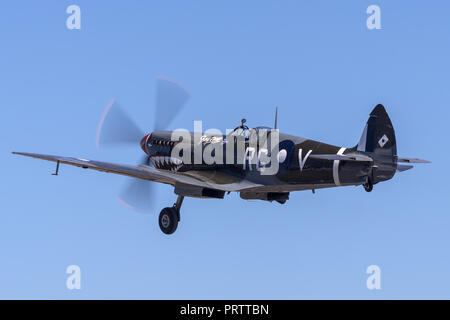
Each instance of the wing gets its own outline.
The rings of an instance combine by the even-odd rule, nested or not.
[[[78,158],[39,154],[18,152],[13,152],[13,154],[40,159],[79,167],[99,171],[117,174],[173,185],[180,184],[213,189],[224,191],[239,191],[247,188],[254,187],[259,185],[244,180],[221,184],[210,181],[205,176],[186,173],[182,173],[156,169],[145,165],[140,165],[136,166],[97,161]]]

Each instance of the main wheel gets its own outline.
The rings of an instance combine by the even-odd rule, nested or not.
[[[175,232],[177,228],[178,222],[178,213],[176,208],[171,207],[167,207],[161,210],[159,217],[159,225],[162,232],[166,234],[171,234]]]

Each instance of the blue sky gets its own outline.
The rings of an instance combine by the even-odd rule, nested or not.
[[[3,1],[0,6],[0,30],[1,164],[2,168],[0,230],[0,298],[82,299],[99,298],[262,298],[266,299],[331,298],[385,299],[396,298],[450,298],[449,213],[448,139],[450,57],[448,2],[438,1],[141,1],[104,2],[75,0],[71,1]],[[109,100],[115,97],[144,129],[153,125],[155,79],[160,74],[183,82],[193,93],[187,105],[172,124],[172,128],[192,128],[193,120],[203,120],[204,128],[232,128],[245,116],[250,126],[272,125],[275,104],[280,107],[278,124],[281,131],[342,146],[356,145],[372,107],[379,103],[384,104],[395,126],[399,156],[420,157],[434,162],[394,176],[392,181],[376,185],[372,193],[366,193],[361,186],[293,193],[286,205],[242,200],[234,193],[221,200],[185,199],[182,210],[182,220],[176,233],[169,237],[160,232],[157,221],[160,209],[173,203],[176,197],[169,186],[157,186],[154,214],[139,214],[120,205],[115,199],[127,178],[62,165],[59,178],[52,175],[54,164],[10,155],[12,151],[37,152],[132,164],[143,154],[140,148],[96,149],[95,142],[96,127]],[[80,5],[82,16],[81,30],[66,29],[66,7],[72,4]],[[381,267],[381,291],[366,289],[366,268],[373,263]],[[372,4],[380,5],[382,30],[366,29],[366,8]],[[81,290],[66,289],[66,267],[73,264],[81,266]]]

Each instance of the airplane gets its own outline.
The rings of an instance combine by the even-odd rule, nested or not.
[[[275,123],[273,128],[263,127],[250,128],[245,125],[246,121],[242,120],[240,125],[226,135],[218,136],[201,135],[202,151],[209,145],[216,143],[225,148],[230,144],[236,145],[242,141],[244,148],[244,154],[239,154],[238,150],[234,149],[234,160],[242,158],[243,162],[206,164],[203,160],[199,163],[184,161],[185,157],[174,154],[174,150],[182,141],[173,139],[173,131],[156,130],[143,136],[122,109],[113,101],[106,110],[102,118],[97,135],[97,145],[99,144],[106,119],[115,113],[122,121],[122,126],[110,127],[109,142],[122,143],[128,142],[139,143],[145,155],[141,165],[127,165],[69,157],[20,152],[13,152],[13,154],[56,162],[56,171],[53,175],[58,175],[60,164],[64,164],[132,177],[132,181],[121,199],[125,203],[132,206],[133,201],[139,202],[137,198],[149,200],[151,193],[142,183],[157,182],[173,186],[177,199],[173,206],[161,209],[158,221],[161,231],[166,234],[175,233],[180,219],[180,210],[185,197],[223,199],[226,193],[239,192],[241,199],[273,201],[283,204],[289,199],[290,192],[306,190],[310,190],[314,193],[316,189],[346,186],[363,186],[366,192],[371,192],[375,184],[389,180],[397,173],[412,169],[412,163],[430,163],[430,161],[414,158],[398,157],[397,152],[395,132],[390,119],[383,105],[378,104],[372,111],[357,145],[347,148],[278,132],[277,123],[278,111],[275,115]],[[276,147],[277,153],[275,158],[279,169],[273,174],[264,174],[264,170],[257,170],[266,165],[258,161],[250,164],[249,150],[250,136],[264,130],[269,134],[279,133]],[[186,91],[173,81],[160,78],[159,86],[178,90],[178,94],[169,94],[160,105],[176,104],[176,110],[185,103],[187,98]],[[185,155],[188,159],[194,157],[194,144],[200,143],[194,139],[188,143],[193,147],[190,155]],[[167,93],[171,90],[159,90]]]

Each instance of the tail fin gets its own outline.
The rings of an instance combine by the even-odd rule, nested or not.
[[[357,147],[357,151],[380,153],[387,156],[394,156],[397,154],[396,149],[396,145],[395,132],[390,119],[383,105],[379,104],[372,110]]]
[[[383,105],[378,104],[372,111],[365,127],[362,135],[357,146],[357,151],[368,153],[374,159],[374,163],[372,177],[374,183],[390,179],[395,173],[397,165],[397,153],[395,132],[390,119]]]

